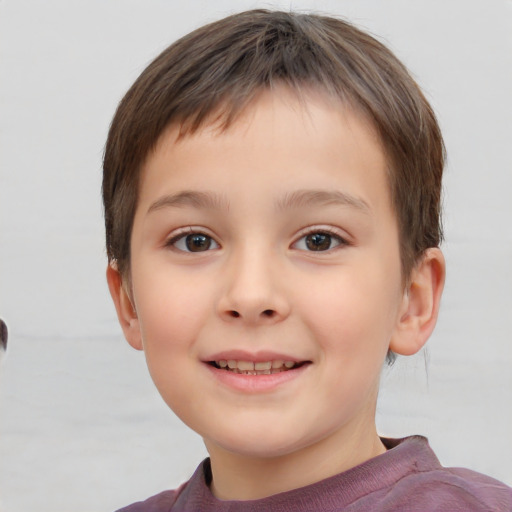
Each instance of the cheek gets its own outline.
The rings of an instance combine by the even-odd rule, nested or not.
[[[395,323],[399,301],[399,274],[393,271],[386,272],[378,265],[361,265],[361,270],[354,268],[341,269],[329,280],[322,280],[322,285],[313,279],[305,286],[306,290],[296,295],[302,298],[300,308],[308,313],[302,316],[310,330],[317,338],[323,350],[338,357],[351,359],[357,355],[379,360],[385,356]]]
[[[153,269],[152,273],[142,271],[134,275],[134,295],[136,299],[136,305],[146,357],[150,360],[154,357],[172,359],[175,354],[180,351],[192,351],[193,343],[205,322],[205,318],[212,309],[210,303],[208,292],[200,282],[165,271]]]
[[[184,281],[163,272],[141,273],[134,276],[134,293],[137,298],[136,308],[139,320],[145,356],[149,372],[154,383],[165,402],[181,417],[187,409],[189,401],[191,366],[197,359],[194,343],[204,322],[206,307],[205,301],[201,299],[202,294],[197,293],[198,288]]]

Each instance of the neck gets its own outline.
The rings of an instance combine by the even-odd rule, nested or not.
[[[316,443],[298,451],[276,457],[260,457],[229,452],[205,440],[210,455],[213,478],[211,485],[212,493],[218,498],[224,500],[254,500],[309,485],[347,470],[387,451],[380,440],[373,423],[372,428],[364,429],[358,428],[349,433],[340,431]]]

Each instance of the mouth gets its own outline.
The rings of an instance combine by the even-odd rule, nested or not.
[[[261,361],[257,362],[238,360],[226,360],[222,359],[215,361],[209,361],[208,364],[214,368],[232,373],[246,375],[271,375],[297,369],[305,365],[310,363],[310,361],[303,361],[299,362],[291,361],[277,360]]]

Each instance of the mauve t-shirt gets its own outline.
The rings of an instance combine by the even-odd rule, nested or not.
[[[177,490],[165,491],[142,502],[135,503],[117,512],[303,512],[331,511],[364,512],[376,511],[381,512],[427,512],[431,511],[458,512],[480,511],[484,512],[512,512],[512,489],[499,481],[467,469],[442,467],[425,438],[420,436],[413,436],[400,440],[382,438],[389,451],[344,472],[311,485],[256,500],[242,501],[223,501],[214,497],[209,488],[211,473],[209,458],[202,462],[190,480]]]

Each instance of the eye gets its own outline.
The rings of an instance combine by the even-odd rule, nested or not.
[[[171,246],[178,250],[185,252],[204,252],[210,250],[219,248],[219,244],[211,237],[203,233],[198,232],[194,233],[182,234],[175,237],[170,240],[167,245]]]
[[[294,243],[293,247],[300,250],[320,252],[323,251],[327,251],[341,245],[347,245],[347,242],[339,236],[326,231],[314,231],[303,236]]]

